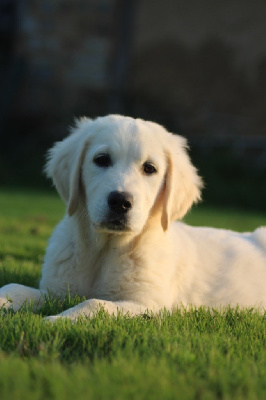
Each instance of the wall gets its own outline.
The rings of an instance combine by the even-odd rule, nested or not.
[[[7,82],[5,90],[11,92],[12,82],[18,82],[9,107],[9,121],[20,126],[22,134],[30,130],[42,134],[59,136],[65,134],[64,126],[71,122],[74,115],[86,114],[93,116],[115,110],[165,123],[170,129],[178,130],[189,137],[204,136],[223,139],[238,136],[264,137],[266,133],[266,40],[266,2],[258,0],[252,2],[245,0],[220,1],[206,0],[164,0],[120,1],[110,0],[30,0],[19,2],[19,24],[14,58],[10,64],[14,71],[21,70],[16,80],[12,74],[2,75],[2,80]],[[130,3],[130,12],[135,14],[135,22],[131,37],[124,39],[130,59],[118,94],[121,98],[115,109],[109,90],[114,81],[110,71],[114,50],[118,23],[117,8]],[[120,33],[126,29],[127,22]]]

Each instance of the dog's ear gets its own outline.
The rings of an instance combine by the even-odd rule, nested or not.
[[[81,171],[82,165],[89,141],[89,130],[90,120],[85,118],[79,121],[78,121],[71,135],[60,142],[58,142],[49,150],[47,161],[45,168],[45,172],[48,177],[52,179],[54,184],[62,199],[67,204],[69,216],[72,216],[75,212],[77,210],[81,184]]]
[[[201,178],[198,176],[196,168],[192,164],[187,153],[187,145],[186,141],[183,137],[176,135],[169,135],[169,145],[167,150],[166,148],[167,168],[165,179],[162,218],[161,220],[163,229],[166,230],[171,222],[177,219],[181,219],[191,207],[193,203],[199,201],[201,198],[201,189],[203,185]]]

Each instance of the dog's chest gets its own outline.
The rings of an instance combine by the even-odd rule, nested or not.
[[[149,262],[143,258],[135,258],[127,254],[123,255],[109,254],[109,256],[101,259],[98,264],[94,266],[90,282],[88,282],[89,293],[85,295],[90,298],[96,298],[113,301],[131,301],[146,304],[148,302],[152,304],[158,303],[158,298],[166,298],[169,294],[164,293],[166,286],[163,278],[160,273],[160,269],[156,262]]]
[[[113,301],[122,300],[142,302],[143,296],[145,297],[149,294],[150,300],[155,300],[161,290],[161,285],[162,281],[158,275],[158,267],[154,265],[154,270],[151,263],[147,269],[147,262],[143,259],[137,259],[127,254],[122,254],[115,251],[110,251],[103,254],[98,254],[98,257],[92,254],[85,259],[81,260],[75,275],[75,281],[71,283],[72,291],[88,298],[95,298]]]
[[[92,257],[88,257],[86,261],[84,259],[79,267],[79,271],[76,277],[76,283],[78,286],[78,292],[80,295],[84,295],[89,298],[99,298],[111,300],[120,299],[124,297],[123,294],[125,295],[133,290],[138,281],[138,269],[133,260],[127,256],[120,256],[110,253],[104,256],[99,255],[99,258]]]

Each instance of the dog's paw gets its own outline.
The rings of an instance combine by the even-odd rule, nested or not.
[[[49,322],[54,323],[61,318],[63,317],[57,316],[47,316],[49,317],[45,317],[44,320],[45,322]]]
[[[0,310],[1,308],[6,309],[8,309],[12,307],[13,303],[13,302],[7,295],[5,296],[0,295]]]

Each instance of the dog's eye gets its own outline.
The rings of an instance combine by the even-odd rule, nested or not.
[[[153,164],[149,162],[145,162],[143,165],[143,169],[144,173],[148,175],[156,173],[157,171],[154,165]]]
[[[95,164],[100,167],[105,168],[110,167],[112,163],[111,158],[108,154],[98,154],[93,160],[94,164]]]

